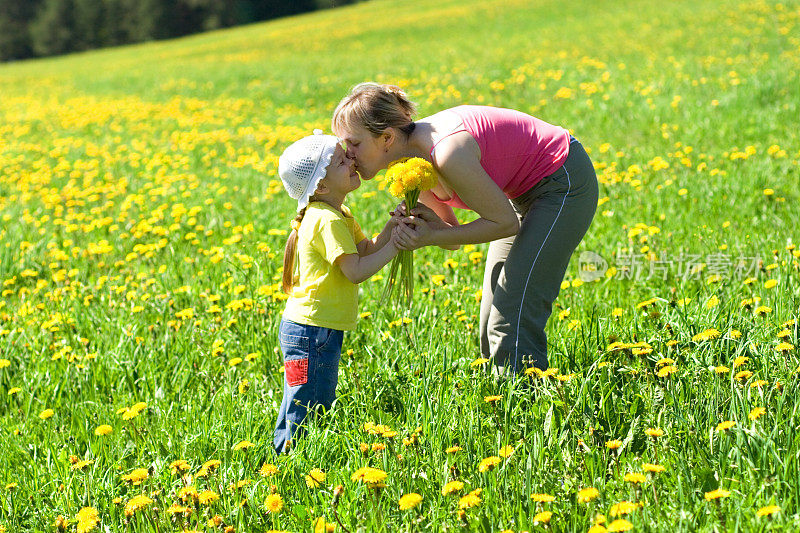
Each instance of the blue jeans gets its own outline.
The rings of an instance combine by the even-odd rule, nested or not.
[[[274,433],[274,446],[277,453],[285,451],[287,443],[304,430],[303,424],[309,408],[320,406],[329,409],[335,398],[335,391],[338,380],[338,369],[343,339],[343,331],[322,327],[300,324],[284,319],[280,323],[279,340],[284,359],[284,386],[283,397]]]

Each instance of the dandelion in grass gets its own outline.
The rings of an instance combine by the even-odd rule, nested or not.
[[[756,516],[760,517],[769,516],[773,515],[781,511],[780,507],[776,505],[770,505],[762,507],[756,512]]]
[[[422,158],[415,157],[401,159],[390,164],[386,172],[386,180],[390,182],[389,191],[393,196],[405,199],[406,210],[409,214],[416,205],[421,191],[428,190],[435,186],[438,180],[438,176],[431,163]],[[383,292],[382,301],[390,297],[396,286],[400,285],[407,304],[411,303],[413,291],[414,276],[413,271],[413,252],[402,249],[392,262],[389,275]]]
[[[370,467],[362,467],[351,475],[351,481],[356,482],[361,482],[369,484],[378,484],[385,480],[388,474],[382,470]]]
[[[531,495],[532,501],[539,503],[549,503],[554,501],[555,497],[551,495],[544,493],[535,493]]]
[[[487,403],[492,403],[499,402],[502,398],[502,396],[498,395],[490,395],[488,396],[484,396],[484,401]]]
[[[190,469],[190,465],[187,461],[182,459],[178,459],[170,463],[169,467],[173,475],[177,475],[187,471]]]
[[[743,382],[747,380],[753,376],[752,372],[748,370],[743,370],[739,372],[734,376],[737,381],[742,382]]]
[[[553,513],[550,511],[543,511],[534,515],[533,519],[534,525],[542,524],[546,524],[550,522]]]
[[[664,435],[664,431],[662,429],[658,428],[648,428],[645,430],[645,434],[649,437],[656,439],[663,436]]]
[[[324,516],[316,519],[313,524],[313,533],[331,533],[335,531],[335,523],[327,523]]]
[[[632,523],[624,519],[617,519],[610,523],[605,531],[612,532],[622,532],[631,530],[633,527]]]
[[[283,500],[280,494],[276,493],[267,496],[264,502],[264,506],[269,514],[276,514],[280,513],[283,508],[284,504]]]
[[[244,441],[239,442],[233,446],[233,451],[237,451],[246,450],[250,448],[256,446],[251,442],[246,440],[242,440]]]
[[[138,511],[148,506],[153,503],[153,500],[143,494],[132,497],[126,504],[124,510],[125,515],[129,517]]]
[[[730,368],[726,366],[722,365],[721,365],[714,367],[714,372],[719,375],[728,373],[730,372]]]
[[[600,493],[596,488],[592,487],[587,487],[579,491],[577,495],[577,499],[579,503],[588,503],[599,497]]]
[[[45,409],[38,415],[40,419],[45,420],[49,419],[50,418],[54,415],[54,411],[51,409]]]
[[[587,531],[587,533],[606,533],[607,531],[606,527],[600,524],[595,524],[590,527]]]
[[[661,465],[649,463],[643,463],[642,468],[645,472],[654,473],[661,473],[665,471],[665,466]]]
[[[470,363],[470,367],[472,368],[476,368],[485,364],[489,362],[489,359],[485,358],[477,358]]]
[[[735,426],[737,424],[733,421],[727,420],[719,423],[716,427],[716,431],[719,432],[723,432],[728,430]]]
[[[507,458],[511,456],[514,452],[514,448],[509,445],[505,445],[507,446],[504,446],[499,450],[498,455],[502,458]]]
[[[114,431],[113,430],[112,426],[108,425],[100,425],[94,430],[94,434],[97,436],[106,436],[112,433]]]
[[[623,501],[618,503],[611,506],[609,513],[612,517],[623,516],[631,513],[637,509],[640,504],[628,501]]]
[[[624,480],[627,482],[634,484],[640,484],[646,482],[647,478],[644,474],[636,472],[625,473]]]
[[[785,355],[789,353],[790,352],[795,350],[795,346],[793,344],[786,342],[780,342],[775,348],[775,350]]]
[[[745,356],[741,355],[735,358],[733,364],[733,368],[735,369],[746,364],[749,360],[749,358]]]
[[[93,507],[83,507],[78,512],[76,516],[77,524],[77,533],[87,533],[95,529],[99,521],[99,515],[97,510]]]
[[[399,510],[408,510],[413,509],[419,505],[423,499],[422,496],[416,493],[410,493],[404,495],[400,497],[399,502]]]
[[[447,448],[445,451],[448,454],[454,454],[462,450],[461,446],[455,445]]]
[[[464,483],[458,480],[454,480],[449,482],[444,485],[441,491],[442,495],[448,495],[459,492],[463,489]]]
[[[493,470],[501,461],[500,457],[496,456],[491,456],[482,460],[479,465],[479,471],[483,473]]]
[[[756,420],[766,413],[766,409],[763,407],[758,406],[752,409],[748,415],[748,417],[751,421],[755,421]]]
[[[615,439],[606,442],[606,447],[610,450],[614,451],[620,449],[622,445],[622,441],[617,439]]]
[[[320,469],[314,468],[305,477],[305,481],[308,488],[314,489],[319,487],[325,482],[326,478],[326,473]]]
[[[729,497],[731,493],[730,491],[720,488],[719,488],[709,492],[706,492],[704,496],[707,501],[717,500]]]
[[[132,471],[128,474],[123,475],[122,478],[125,481],[130,482],[134,487],[140,484],[149,477],[148,469],[143,468],[137,468]]]
[[[481,500],[480,495],[483,489],[479,488],[472,491],[459,499],[458,505],[459,509],[465,509],[474,507],[480,504]]]
[[[183,505],[177,504],[172,504],[167,510],[167,514],[183,514],[187,516],[191,513],[191,510],[187,507]]]
[[[663,378],[667,377],[676,372],[677,372],[677,367],[673,365],[668,365],[658,370],[657,375],[659,378]]]
[[[198,494],[197,498],[199,503],[203,505],[209,505],[218,500],[219,498],[218,494],[210,490],[204,490]]]

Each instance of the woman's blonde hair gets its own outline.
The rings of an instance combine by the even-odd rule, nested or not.
[[[413,120],[417,110],[415,105],[401,88],[393,85],[365,82],[357,85],[351,89],[350,94],[341,100],[334,112],[332,120],[332,130],[336,133],[351,129],[355,126],[361,126],[376,136],[381,135],[389,126],[397,128],[407,135],[411,134],[415,126]]]

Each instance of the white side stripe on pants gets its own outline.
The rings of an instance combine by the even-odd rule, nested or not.
[[[514,361],[516,365],[518,360],[519,332],[524,300],[531,275],[539,256],[563,209],[567,197],[571,189],[571,184],[570,177],[565,165],[562,167],[566,174],[568,182],[568,189],[563,199],[560,207],[556,216],[535,257],[524,286],[522,296],[520,302],[520,308],[516,330],[515,347]],[[530,356],[534,354],[526,354]]]

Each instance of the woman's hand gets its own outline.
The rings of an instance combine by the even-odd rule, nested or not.
[[[425,219],[417,216],[411,216],[401,219],[393,231],[393,240],[396,246],[402,250],[412,250],[432,244],[431,238],[433,229]]]
[[[444,228],[449,226],[436,212],[424,204],[418,203],[411,211],[411,216],[421,219],[427,223],[431,228]]]

